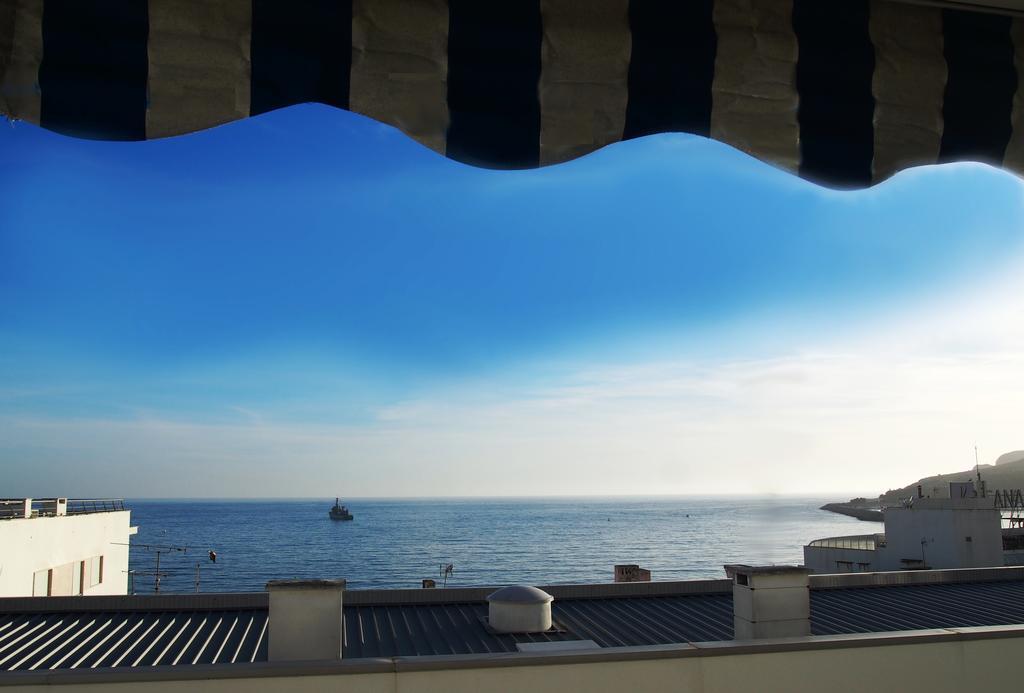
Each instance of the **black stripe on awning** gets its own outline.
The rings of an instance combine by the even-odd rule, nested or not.
[[[349,102],[352,18],[351,0],[291,0],[285,3],[274,0],[253,0],[251,40],[251,86],[250,109],[253,115],[299,103],[319,102],[347,109]]]
[[[501,168],[531,168],[539,165],[540,131],[541,122],[538,86],[541,70],[542,23],[539,0],[451,0],[449,7],[448,64],[448,102],[450,115],[446,151],[449,157],[469,164]]]
[[[43,56],[39,70],[41,97],[40,122],[44,128],[78,137],[109,140],[143,140],[146,136],[147,83],[148,73],[148,3],[111,0],[46,0],[43,11]]]
[[[1014,96],[1017,86],[1017,75],[1014,63],[1014,48],[1010,32],[1012,21],[1010,17],[945,9],[943,14],[944,52],[948,68],[948,75],[943,108],[944,128],[939,157],[939,163],[969,159],[1001,165],[1012,130],[1011,122]]]
[[[874,70],[874,50],[869,31],[869,3],[865,0],[836,3],[817,0],[793,0],[793,25],[799,48],[796,76],[796,83],[799,96],[798,121],[800,126],[801,176],[826,185],[865,187],[871,185],[874,140],[872,79]]]
[[[710,134],[712,103],[712,84],[714,76],[717,38],[713,22],[713,0],[696,0],[685,2],[660,2],[652,0],[631,0],[629,7],[629,18],[632,35],[632,49],[628,77],[628,99],[623,139],[670,131],[680,131],[706,136]]]

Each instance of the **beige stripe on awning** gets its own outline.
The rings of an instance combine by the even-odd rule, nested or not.
[[[717,45],[710,136],[784,169],[794,171],[798,170],[800,157],[797,112],[798,97],[795,82],[798,47],[792,24],[792,0],[716,0],[713,18],[717,35]]]
[[[942,9],[907,5],[875,0],[871,6],[869,28],[875,51],[875,66],[872,89],[875,100],[873,182],[879,182],[909,166],[935,163],[939,155],[943,130],[942,112],[947,73],[943,49]]]
[[[447,66],[448,4],[442,0],[354,0],[352,24],[352,60],[350,78],[350,110],[395,126],[427,147],[444,155],[449,117],[447,102]]]
[[[622,139],[628,96],[628,77],[631,49],[628,9],[628,0],[594,0],[584,3],[569,3],[556,0],[541,0],[543,32],[541,73],[539,91],[541,112],[540,165],[559,163],[588,153]]]
[[[1024,171],[1024,19],[1013,19],[1011,30],[1011,36],[1014,46],[1014,63],[1016,68],[1018,80],[1017,90],[1014,97],[1011,119],[1012,125],[1012,131],[1004,157],[1004,166],[1015,172]]]
[[[249,116],[250,85],[251,0],[149,0],[149,106],[147,110],[146,138],[163,137],[200,130]]]
[[[14,118],[21,119],[34,123],[40,123],[41,98],[38,82],[38,77],[42,56],[42,22],[43,0],[14,0],[0,6],[0,112]]]

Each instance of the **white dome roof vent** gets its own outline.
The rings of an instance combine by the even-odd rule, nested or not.
[[[501,633],[535,633],[548,631],[552,628],[551,605],[553,599],[551,595],[535,587],[522,585],[513,585],[499,589],[488,596],[489,609],[488,624],[495,631]]]

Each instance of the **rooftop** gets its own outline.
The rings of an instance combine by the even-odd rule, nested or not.
[[[124,511],[128,510],[123,499],[117,498],[95,499],[41,498],[8,498],[0,500],[0,520],[87,514]]]
[[[543,634],[496,634],[486,626],[488,588],[345,591],[344,596],[344,659],[457,654],[517,653],[519,643],[592,641],[602,648],[721,641],[733,638],[732,582],[726,579],[701,581],[636,583],[542,587],[555,598],[552,608],[554,628]],[[33,670],[264,662],[267,658],[268,593],[145,595],[124,597],[0,598],[0,670]],[[811,576],[811,631],[815,636],[1002,625],[1024,623],[1024,568],[979,569]]]

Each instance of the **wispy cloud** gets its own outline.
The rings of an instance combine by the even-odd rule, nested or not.
[[[309,425],[275,421],[273,412],[247,412],[239,424],[144,419],[127,421],[6,418],[0,421],[0,455],[9,460],[23,459],[27,466],[16,475],[25,491],[53,493],[63,489],[42,488],[59,480],[84,492],[138,495],[323,495],[328,488],[351,495],[554,494],[589,493],[870,492],[906,483],[919,476],[968,466],[976,443],[987,460],[1021,445],[1021,414],[1024,410],[1024,283],[1022,274],[986,283],[974,292],[915,306],[832,338],[826,323],[817,338],[799,340],[802,346],[771,358],[718,359],[692,357],[628,363],[590,363],[546,379],[509,376],[471,380],[376,409],[372,421],[351,426]],[[62,460],[80,459],[79,472],[66,473]],[[146,468],[145,480],[132,473],[142,465]]]

